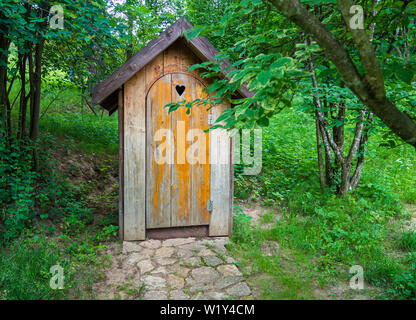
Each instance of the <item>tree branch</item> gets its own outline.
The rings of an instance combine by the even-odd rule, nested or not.
[[[372,111],[398,136],[406,142],[416,148],[416,123],[399,110],[385,95],[383,78],[377,79],[373,78],[379,74],[380,66],[376,64],[377,58],[373,55],[363,61],[367,69],[374,67],[369,73],[368,79],[360,75],[348,52],[328,29],[297,0],[268,0],[287,18],[296,24],[306,32],[312,35],[324,51],[327,58],[332,61],[340,74],[348,86],[360,100],[360,101]],[[359,47],[366,49],[368,44],[359,42]],[[360,53],[362,57],[366,51]]]
[[[365,29],[350,29],[350,22],[353,16],[350,12],[350,8],[354,5],[354,2],[350,0],[338,0],[339,5],[345,22],[349,31],[350,31],[361,57],[363,65],[367,72],[364,76],[367,81],[375,94],[376,99],[383,99],[386,94],[384,86],[384,79],[380,65]]]

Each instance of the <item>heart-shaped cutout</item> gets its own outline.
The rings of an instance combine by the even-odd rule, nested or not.
[[[176,90],[180,97],[184,92],[185,90],[185,86],[183,85],[176,85]]]

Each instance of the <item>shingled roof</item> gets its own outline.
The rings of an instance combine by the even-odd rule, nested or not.
[[[92,95],[93,103],[100,105],[112,113],[117,109],[117,91],[122,85],[172,44],[180,38],[185,38],[184,33],[186,30],[193,29],[193,25],[187,21],[183,16],[158,36],[160,37],[153,40],[141,50],[132,57],[106,79],[94,87],[92,91]],[[203,61],[209,61],[219,53],[216,48],[204,37],[198,37],[186,41],[190,49]],[[222,60],[222,73],[225,78],[227,74],[235,68],[230,68],[230,61]],[[243,87],[238,92],[244,97],[249,97],[253,95],[247,88]]]

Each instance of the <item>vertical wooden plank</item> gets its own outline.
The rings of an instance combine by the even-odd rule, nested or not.
[[[150,88],[153,84],[157,80],[164,75],[164,52],[162,52],[147,65],[145,66],[146,74],[146,92],[148,92]]]
[[[180,71],[180,67],[182,63],[182,47],[178,41],[176,42],[175,42],[165,50],[164,55],[164,70],[165,74],[176,72]]]
[[[235,142],[235,137],[232,137],[230,143],[230,199],[229,220],[229,226],[228,235],[231,236],[232,234],[233,224],[234,204],[234,162]]]
[[[173,227],[180,226],[189,226],[191,223],[191,202],[192,184],[191,165],[186,160],[186,150],[189,144],[186,140],[186,133],[190,126],[190,116],[186,114],[185,108],[180,108],[171,113],[172,129],[174,136],[175,153],[174,154],[175,165],[172,166],[172,185],[171,194],[172,200],[171,209],[172,207],[171,219]],[[172,74],[172,102],[182,101],[191,97],[188,89],[190,76],[182,74]],[[183,94],[179,95],[176,89],[177,84],[186,88]]]
[[[118,119],[119,141],[119,236],[122,241],[124,238],[124,93],[122,88],[118,93]]]
[[[193,141],[189,141],[191,145],[189,152],[194,154],[199,158],[199,153],[203,153],[205,155],[199,159],[202,163],[198,162],[191,165],[191,179],[192,183],[191,194],[191,225],[202,225],[209,224],[210,218],[210,214],[207,208],[207,203],[210,198],[210,178],[209,133],[203,132],[209,128],[208,121],[208,112],[206,106],[198,106],[194,105],[191,110],[191,126],[193,130],[195,130]],[[198,98],[203,98],[207,95],[203,91],[204,85],[196,79],[190,77],[190,82],[191,101]],[[193,149],[193,145],[197,148],[203,150],[197,150]]]
[[[124,198],[125,202],[124,211],[124,240],[145,240],[145,172],[146,168],[145,157],[146,150],[145,115],[145,86],[146,82],[144,69],[143,69],[125,83],[124,105],[125,109],[124,116],[125,141],[124,156]]]
[[[187,41],[183,39],[182,39],[178,41],[181,45],[182,54],[180,64],[181,62],[180,70],[183,72],[189,73],[191,75],[199,79],[202,77],[200,75],[201,69],[191,70],[193,71],[188,71],[189,67],[193,66],[191,65],[197,64],[202,62],[192,51],[187,45]]]
[[[146,224],[148,229],[157,228],[170,227],[171,223],[171,166],[169,156],[173,151],[173,142],[169,134],[171,127],[170,115],[168,113],[168,109],[163,107],[171,101],[171,75],[166,75],[156,81],[147,94],[146,112],[147,116],[147,157],[146,184],[147,188],[146,197]]]
[[[210,132],[210,144],[211,168],[211,197],[213,208],[211,215],[209,231],[209,236],[224,236],[228,235],[230,226],[229,225],[230,221],[229,217],[230,211],[230,171],[230,141],[229,134],[226,130],[220,129],[215,129]],[[217,105],[212,108],[213,118],[217,119],[222,112],[226,107],[223,105]]]

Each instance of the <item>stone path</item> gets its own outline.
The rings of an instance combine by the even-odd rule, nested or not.
[[[205,300],[251,299],[251,291],[246,283],[242,274],[237,267],[233,258],[229,256],[224,245],[228,242],[228,238],[212,238],[206,239],[181,238],[161,241],[157,240],[149,240],[141,242],[124,242],[121,254],[112,257],[112,266],[106,273],[106,280],[95,285],[95,290],[98,294],[98,298],[109,299],[180,300],[186,300],[190,299]]]

